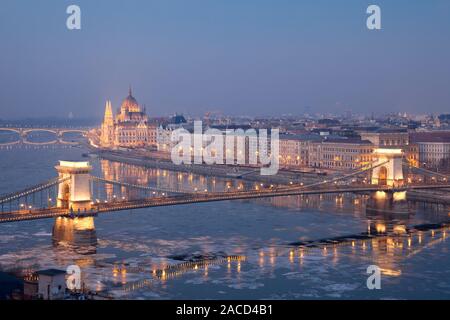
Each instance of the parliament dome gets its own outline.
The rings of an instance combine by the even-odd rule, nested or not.
[[[139,112],[141,111],[139,105],[137,101],[132,95],[132,92],[130,87],[129,94],[123,101],[121,105],[121,110],[123,110],[129,112]]]

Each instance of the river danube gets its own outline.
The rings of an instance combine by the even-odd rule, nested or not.
[[[404,231],[415,225],[449,221],[449,210],[399,200],[390,211],[372,210],[373,202],[369,195],[348,195],[297,196],[245,201],[230,201],[143,209],[110,213],[76,221],[64,218],[0,224],[0,266],[2,270],[38,270],[51,267],[65,270],[70,265],[76,264],[81,267],[84,286],[92,291],[102,291],[116,298],[129,299],[412,299],[450,299],[450,232],[449,228],[404,235]],[[204,190],[248,189],[261,187],[257,183],[140,167],[81,156],[88,151],[78,147],[64,146],[39,147],[19,145],[0,149],[0,193],[4,194],[25,188],[56,176],[55,166],[59,160],[89,160],[93,166],[95,175],[111,179],[152,186]],[[297,242],[380,231],[385,231],[392,235],[364,241],[350,242],[302,250],[292,244]],[[380,290],[368,290],[367,285],[367,267],[375,264],[382,269]],[[96,191],[111,199],[122,196],[121,190],[112,188]],[[172,272],[161,271],[167,266],[173,266]]]

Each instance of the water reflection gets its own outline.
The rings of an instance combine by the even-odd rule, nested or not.
[[[274,265],[282,269],[288,266],[294,274],[298,271],[306,274],[314,271],[304,267],[311,267],[316,261],[320,261],[320,271],[328,264],[333,268],[338,267],[342,258],[344,262],[361,260],[365,261],[362,266],[377,265],[385,277],[399,277],[403,275],[404,262],[410,258],[426,249],[430,249],[438,244],[446,241],[450,229],[448,225],[441,228],[424,232],[415,231],[406,235],[386,235],[367,240],[356,240],[339,244],[321,245],[311,248],[290,249],[281,247],[261,249],[254,254],[250,253],[246,256],[238,256],[222,259],[193,262],[187,262],[179,264],[167,265],[162,269],[154,270],[150,277],[147,271],[134,268],[127,269],[127,266],[123,266],[119,269],[113,269],[114,277],[118,278],[116,289],[129,293],[150,287],[155,291],[159,284],[165,284],[184,274],[189,275],[195,279],[202,277],[202,281],[207,282],[210,277],[213,282],[218,278],[233,285],[239,285],[248,280],[248,276],[241,273],[245,267],[246,273],[256,271],[260,278],[275,277]],[[125,275],[129,272],[141,273],[143,279],[135,281],[127,281]],[[210,271],[210,266],[218,264],[219,268]],[[219,274],[224,271],[224,275]]]
[[[270,184],[232,179],[221,178],[184,172],[177,172],[156,168],[150,168],[106,160],[100,160],[100,170],[99,174],[108,180],[120,181],[136,185],[149,186],[164,190],[174,190],[184,192],[220,192],[233,191],[260,190],[266,188],[270,188]],[[142,197],[142,191],[134,189],[128,189],[122,186],[107,185],[99,186],[100,190],[94,187],[94,194],[95,198],[100,199],[104,198],[109,201],[124,197],[129,199]]]
[[[144,268],[129,268],[123,264],[120,269],[115,266],[113,270],[113,275],[116,279],[121,272],[122,276],[122,280],[125,280],[122,284],[122,290],[127,291],[131,291],[138,290],[153,283],[156,281],[160,281],[163,283],[171,279],[175,279],[186,273],[196,273],[199,271],[204,280],[208,280],[208,274],[210,266],[221,265],[226,263],[227,267],[227,274],[235,271],[238,275],[241,271],[241,263],[246,260],[246,256],[227,256],[229,257],[224,257],[212,259],[206,259],[195,261],[187,261],[182,263],[167,265],[160,269],[153,269],[151,273],[152,277],[132,282],[127,282],[123,276],[127,274],[127,271],[147,273]],[[231,268],[233,263],[236,267],[235,269]]]
[[[58,217],[55,220],[52,233],[52,240],[55,247],[63,246],[64,247],[69,247],[78,253],[92,254],[96,253],[97,237],[93,217],[75,218]]]
[[[333,210],[339,212],[348,212],[350,211],[354,213],[358,216],[364,213],[367,201],[370,197],[369,195],[353,194],[321,194],[319,195],[304,195],[280,197],[266,198],[255,200],[259,203],[265,203],[271,206],[282,208],[297,209],[303,210],[304,209]]]

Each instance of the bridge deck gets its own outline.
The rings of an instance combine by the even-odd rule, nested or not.
[[[26,210],[16,211],[12,212],[0,213],[0,223],[13,222],[23,221],[30,220],[43,219],[57,217],[67,215],[68,211],[67,209],[59,208],[51,208],[49,209]]]

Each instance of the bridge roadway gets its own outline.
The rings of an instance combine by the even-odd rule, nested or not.
[[[62,216],[71,217],[77,217],[94,216],[101,213],[143,208],[179,205],[219,201],[238,200],[301,195],[305,195],[347,193],[372,192],[380,191],[397,192],[412,190],[429,189],[450,189],[450,183],[443,185],[419,185],[394,188],[386,186],[375,186],[371,185],[357,186],[349,186],[343,187],[337,186],[330,188],[305,189],[304,187],[284,187],[272,189],[256,191],[223,192],[219,193],[202,193],[159,197],[155,197],[125,201],[115,201],[107,203],[102,203],[94,204],[92,210],[86,212],[76,213],[70,213],[67,209],[59,208],[28,210],[4,213],[0,214],[0,223],[19,221],[42,219]]]
[[[53,218],[61,216],[67,216],[69,211],[65,208],[60,208],[54,207],[52,208],[38,209],[26,210],[22,210],[10,212],[0,213],[0,223],[13,222],[42,219]]]

